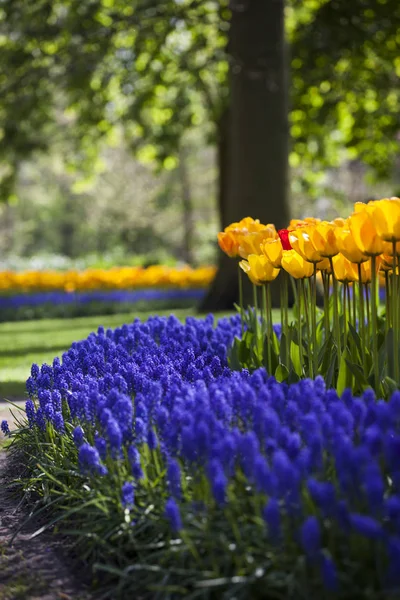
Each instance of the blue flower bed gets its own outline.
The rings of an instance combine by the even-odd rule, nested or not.
[[[346,391],[341,398],[318,377],[291,385],[278,383],[263,370],[233,372],[227,364],[227,350],[240,332],[240,318],[222,319],[215,325],[212,315],[203,320],[151,317],[145,324],[138,321],[112,331],[101,329],[76,344],[51,366],[34,366],[26,387],[30,397],[25,408],[29,425],[16,434],[15,447],[25,453],[31,487],[56,503],[69,529],[77,536],[80,554],[118,583],[113,597],[129,598],[136,592],[147,598],[324,598],[329,594],[342,598],[394,598],[400,587],[400,392],[395,392],[388,402],[377,400],[370,389],[359,398]]]
[[[171,300],[179,300],[183,299],[196,300],[202,299],[205,293],[205,289],[147,289],[134,291],[124,290],[101,291],[85,292],[66,292],[62,291],[52,292],[45,292],[29,294],[19,294],[7,296],[0,296],[0,309],[15,308],[27,306],[38,306],[43,304],[64,305],[72,304],[76,303],[81,304],[86,304],[96,302],[133,303],[144,301]]]
[[[178,289],[109,290],[85,292],[66,292],[62,291],[33,293],[0,296],[0,321],[16,321],[30,319],[55,318],[69,318],[130,312],[133,305],[136,310],[155,311],[191,307],[204,297],[205,289]]]

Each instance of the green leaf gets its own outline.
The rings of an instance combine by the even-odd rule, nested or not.
[[[300,357],[300,349],[298,345],[292,340],[291,344],[290,345],[290,356],[294,371],[300,378],[302,375],[302,371]]]
[[[346,388],[352,389],[353,379],[353,375],[351,371],[348,366],[348,353],[346,350],[341,357],[336,387],[337,392],[340,397]]]
[[[279,364],[275,371],[275,378],[276,378],[278,382],[282,382],[288,379],[289,375],[289,371],[285,365],[281,364]]]
[[[366,388],[368,387],[368,382],[362,367],[358,364],[346,360],[349,371],[350,370],[354,377],[357,384],[357,388],[361,391]]]

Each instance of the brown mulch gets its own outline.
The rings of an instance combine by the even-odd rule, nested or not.
[[[83,565],[73,562],[71,557],[66,555],[61,538],[46,532],[32,538],[32,535],[41,525],[32,521],[20,532],[16,536],[10,546],[10,541],[22,522],[26,520],[28,511],[10,486],[13,476],[14,467],[11,460],[6,451],[0,450],[0,600],[90,600],[95,597],[90,593],[88,584],[77,575],[84,571]]]

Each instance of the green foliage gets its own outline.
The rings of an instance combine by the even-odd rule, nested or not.
[[[335,388],[340,396],[347,387],[358,395],[371,386],[379,396],[387,398],[400,386],[393,377],[394,369],[393,361],[395,337],[392,328],[388,328],[385,315],[377,318],[377,337],[378,375],[376,383],[375,355],[373,348],[372,328],[368,327],[368,332],[365,337],[356,330],[355,323],[348,321],[346,327],[344,314],[340,315],[338,337],[335,331],[334,322],[332,331],[323,331],[326,320],[323,311],[317,310],[315,343],[310,332],[311,323],[307,318],[303,303],[293,307],[293,318],[286,331],[281,330],[279,337],[274,330],[270,330],[264,320],[264,315],[251,308],[243,313],[244,333],[240,339],[236,338],[230,351],[229,362],[231,368],[237,370],[248,369],[252,371],[262,366],[280,382],[294,383],[302,378],[320,375],[324,378],[327,386]],[[333,302],[331,298],[330,309],[331,315]],[[356,298],[358,302],[358,292]]]
[[[355,0],[351,2],[325,1],[312,2],[316,9],[311,18],[307,19],[292,32],[291,64],[292,68],[292,94],[291,133],[293,140],[291,159],[292,165],[337,166],[344,160],[358,159],[370,166],[377,177],[388,178],[392,173],[393,165],[399,151],[398,131],[400,126],[399,113],[400,92],[397,83],[400,65],[398,58],[400,6],[396,0]],[[293,5],[294,10],[300,9],[302,3],[295,1]],[[310,183],[315,186],[315,180],[310,172]]]
[[[18,165],[35,151],[48,149],[56,136],[66,135],[75,148],[70,161],[75,168],[90,171],[95,163],[99,141],[113,139],[116,125],[123,124],[128,143],[143,161],[156,162],[167,170],[175,168],[182,134],[194,125],[201,125],[209,137],[215,136],[215,124],[229,100],[228,69],[228,42],[230,14],[227,0],[164,0],[93,0],[87,3],[76,0],[42,0],[38,3],[25,0],[3,0],[0,9],[0,125],[2,167],[0,171],[1,198],[12,196]],[[397,84],[399,69],[397,24],[400,17],[398,0],[355,0],[348,2],[333,0],[289,0],[287,8],[287,31],[291,47],[291,136],[293,140],[290,158],[293,168],[302,165],[307,169],[300,176],[305,187],[315,194],[320,182],[317,172],[322,167],[338,166],[345,159],[361,159],[379,177],[388,177],[399,149],[399,92]]]

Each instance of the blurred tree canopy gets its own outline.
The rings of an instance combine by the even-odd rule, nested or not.
[[[219,204],[222,225],[250,213],[283,226],[288,218],[286,204],[287,156],[293,169],[302,164],[301,183],[308,193],[315,194],[322,169],[356,158],[369,166],[377,177],[388,177],[399,149],[400,129],[398,76],[400,72],[398,23],[400,19],[400,3],[393,0],[287,0],[284,14],[284,0],[55,0],[0,0],[0,195],[4,200],[12,196],[20,163],[37,151],[49,150],[58,136],[63,136],[70,166],[89,173],[95,164],[102,141],[112,141],[118,127],[122,126],[127,143],[141,161],[153,162],[168,171],[177,168],[182,150],[182,139],[186,131],[196,125],[218,146]],[[219,290],[233,286],[234,270],[225,268],[225,279],[218,282]],[[283,34],[283,15],[290,51],[286,49]],[[289,75],[291,84],[288,103],[287,94]]]
[[[82,0],[0,0],[0,77],[1,197],[6,199],[12,192],[18,165],[36,150],[46,150],[59,132],[59,124],[68,124],[68,133],[76,151],[70,153],[70,162],[82,169],[90,169],[95,161],[98,140],[112,136],[115,124],[123,123],[128,142],[142,160],[155,160],[168,170],[176,167],[181,136],[190,126],[202,124],[212,138],[219,135],[216,126],[229,100],[229,54],[228,39],[231,16],[227,0]],[[345,159],[361,158],[381,178],[389,174],[399,147],[399,89],[400,59],[398,54],[400,3],[393,0],[289,0],[286,9],[286,28],[291,47],[291,166],[306,165],[305,182],[311,186],[320,167],[336,165]]]

